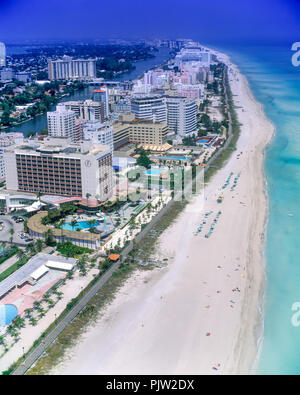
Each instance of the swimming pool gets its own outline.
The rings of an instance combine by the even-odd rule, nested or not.
[[[160,157],[154,157],[151,159],[162,160],[189,160],[189,158],[184,156],[162,156]]]
[[[61,229],[66,230],[76,231],[78,229],[82,230],[85,229],[89,229],[97,226],[100,224],[97,220],[95,224],[90,225],[89,222],[90,221],[78,221],[74,227],[72,227],[71,222],[67,223],[65,223],[62,227],[61,225]]]
[[[11,323],[18,315],[18,311],[16,306],[11,304],[7,304],[3,305],[0,305],[0,326],[3,326],[11,324]]]
[[[145,174],[149,175],[153,175],[156,176],[161,174],[164,170],[162,169],[156,168],[152,168],[154,169],[151,169],[145,172]]]
[[[209,139],[201,139],[203,140],[199,140],[198,139],[197,144],[206,144],[210,143],[211,140]]]

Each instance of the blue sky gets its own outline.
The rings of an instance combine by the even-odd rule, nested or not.
[[[70,39],[133,38],[168,38],[189,37],[207,42],[258,41],[283,40],[300,41],[300,0],[294,0],[187,0],[48,0],[0,0],[0,41],[20,41],[38,39]]]

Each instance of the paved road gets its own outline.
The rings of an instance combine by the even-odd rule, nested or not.
[[[67,314],[48,334],[44,339],[25,359],[11,374],[14,375],[24,375],[37,360],[54,341],[58,336],[70,323],[89,302],[109,279],[112,275],[120,266],[121,262],[117,262],[102,276],[80,300]],[[230,112],[228,112],[229,121],[228,138],[225,143],[208,163],[205,169],[206,171],[216,158],[228,147],[232,138],[232,128],[231,121],[232,121]],[[122,253],[123,261],[126,257],[131,249],[129,245]],[[225,76],[223,76],[223,82],[225,89],[225,101],[228,106],[228,97],[225,82]],[[140,235],[140,239],[145,235]]]
[[[217,151],[215,155],[214,155],[208,160],[207,165],[204,170],[207,171],[209,167],[214,168],[216,167],[211,164],[219,157],[219,156],[224,150],[228,149],[228,147],[230,143],[233,136],[232,135],[232,119],[230,111],[227,112],[229,113],[227,113],[229,121],[228,136],[227,140],[226,140],[224,145]],[[228,68],[229,67],[225,66],[225,72],[223,76],[223,82],[225,97],[225,102],[227,106],[228,111],[229,110],[228,98],[228,95],[225,82],[225,75],[227,74],[228,77]]]
[[[18,258],[16,254],[14,255],[5,261],[1,264],[0,265],[0,274],[10,267],[11,266],[18,261]]]

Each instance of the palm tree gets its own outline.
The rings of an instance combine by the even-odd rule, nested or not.
[[[26,314],[26,318],[30,318],[31,317],[32,309],[28,308],[24,310],[25,314]]]
[[[59,300],[61,300],[63,296],[63,292],[57,292],[58,301]]]
[[[23,259],[26,255],[24,251],[25,250],[19,249],[18,249],[16,254],[19,260]]]
[[[16,341],[20,336],[19,330],[18,332],[15,328],[10,334],[13,338],[15,338]]]
[[[43,243],[41,239],[38,239],[35,244],[36,250],[37,252],[41,252],[43,248]]]
[[[61,242],[65,241],[64,240],[63,235],[64,237],[63,231],[63,227],[66,223],[66,221],[67,220],[63,219],[59,222],[59,226],[61,230]]]
[[[14,320],[14,322],[15,326],[20,329],[21,328],[25,326],[25,322],[24,318],[18,317]]]
[[[30,317],[29,322],[30,320],[31,325],[34,326],[37,324],[37,319],[33,317]]]
[[[87,206],[88,205],[89,197],[90,199],[91,195],[90,193],[86,193]]]
[[[13,228],[12,227],[9,231],[10,235],[11,234],[10,241],[12,244],[13,240],[13,236],[15,232]]]
[[[41,303],[40,301],[34,301],[34,303],[33,304],[36,309],[38,309],[40,307]]]
[[[91,227],[97,223],[98,222],[94,219],[92,219],[88,221],[88,225]]]
[[[74,232],[74,228],[77,226],[78,222],[76,219],[74,219],[71,221],[71,225]]]
[[[34,243],[31,243],[27,245],[26,248],[26,252],[28,253],[32,256],[36,254],[36,249]]]

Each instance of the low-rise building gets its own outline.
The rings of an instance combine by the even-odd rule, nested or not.
[[[132,115],[120,115],[119,120],[113,124],[114,136],[114,146],[116,150],[119,147],[128,143],[160,145],[163,144],[167,137],[170,132],[170,130],[166,122],[154,122],[150,120],[141,119],[137,119]]]

